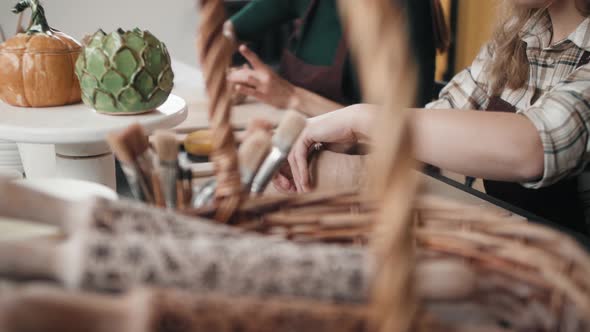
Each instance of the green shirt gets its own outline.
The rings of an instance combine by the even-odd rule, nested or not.
[[[336,0],[320,0],[314,13],[303,27],[301,38],[289,45],[289,49],[300,59],[308,64],[322,66],[329,66],[333,64],[338,46],[342,37],[342,27],[337,9]],[[242,40],[253,40],[257,39],[268,30],[279,26],[284,23],[303,18],[311,4],[311,0],[254,0],[239,12],[231,18],[238,38]],[[344,93],[352,103],[360,103],[360,91],[356,73],[348,56],[344,69],[342,86]]]
[[[320,0],[315,13],[303,28],[302,38],[289,47],[296,56],[309,64],[330,66],[333,62],[336,50],[342,36],[342,27],[337,8],[336,0]],[[409,19],[410,38],[419,69],[418,106],[423,106],[432,99],[435,64],[435,55],[431,9],[429,1],[419,0],[405,0],[404,2]],[[304,16],[312,0],[254,0],[231,18],[239,39],[244,40],[256,40],[267,31],[284,23],[289,22]],[[349,57],[344,68],[343,91],[352,103],[360,102],[361,98],[360,90],[356,72]]]

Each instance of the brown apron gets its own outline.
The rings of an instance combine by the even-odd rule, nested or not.
[[[588,232],[585,223],[584,209],[578,194],[578,187],[577,178],[573,177],[564,179],[553,185],[538,189],[528,189],[516,183],[503,182],[499,181],[484,180],[484,184],[487,194],[497,198],[510,204],[528,211],[541,217],[582,233],[587,234]],[[515,113],[516,109],[514,106],[498,97],[492,97],[486,111],[510,112]],[[590,52],[585,52],[577,64],[577,68],[590,62]]]
[[[332,66],[321,66],[309,64],[300,59],[286,47],[281,60],[280,70],[281,76],[294,85],[310,91],[336,102],[346,105],[350,104],[350,101],[345,94],[343,90],[344,67],[348,56],[348,49],[344,35],[340,40]],[[303,30],[316,11],[320,0],[312,0],[302,20],[295,31],[289,39],[288,47],[289,47],[296,38],[301,38],[304,32]]]

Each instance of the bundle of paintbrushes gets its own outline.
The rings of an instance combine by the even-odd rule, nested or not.
[[[173,135],[167,132],[155,132],[155,153],[151,147],[147,136],[143,128],[138,124],[134,124],[123,131],[109,135],[108,143],[120,162],[132,194],[137,200],[162,207],[166,207],[170,209],[183,208],[189,205],[192,197],[192,172],[180,166],[178,162],[178,146]]]
[[[244,199],[251,195],[257,196],[263,193],[279,168],[286,159],[293,145],[300,134],[305,127],[306,121],[304,117],[296,112],[292,111],[287,111],[279,125],[276,131],[271,138],[269,133],[263,129],[257,129],[255,123],[250,130],[251,134],[245,138],[238,151],[238,159],[241,188],[241,195]],[[200,208],[210,206],[215,204],[215,194],[218,182],[214,179],[197,189],[194,199],[192,208]]]
[[[138,200],[154,205],[182,211],[209,206],[215,204],[215,194],[218,189],[218,182],[215,178],[201,185],[193,185],[193,167],[179,162],[179,146],[174,133],[165,131],[156,131],[151,140],[155,153],[150,146],[150,140],[141,126],[136,124],[121,132],[109,135],[108,143],[120,162],[133,196]],[[269,184],[273,176],[286,158],[292,146],[305,126],[305,118],[296,112],[288,111],[272,137],[268,131],[254,128],[239,147],[238,156],[241,190],[243,197],[261,194]]]

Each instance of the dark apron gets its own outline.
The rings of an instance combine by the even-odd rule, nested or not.
[[[516,183],[503,182],[499,181],[484,180],[485,189],[487,194],[517,207],[521,208],[541,217],[585,234],[588,233],[585,223],[584,209],[578,194],[578,187],[577,178],[573,177],[564,179],[553,185],[538,189],[528,189]],[[514,113],[517,111],[515,107],[499,97],[492,97],[486,111],[510,112]],[[585,52],[579,61],[576,68],[584,65],[590,63],[590,52]]]
[[[344,68],[348,54],[348,49],[344,35],[340,40],[332,66],[321,66],[309,64],[300,59],[292,52],[287,47],[284,51],[281,61],[280,70],[281,76],[294,85],[315,93],[336,102],[346,105],[351,104],[343,90]],[[316,11],[318,6],[319,0],[312,0],[310,5],[296,30],[289,39],[289,47],[297,37],[301,38],[304,35],[302,30]]]

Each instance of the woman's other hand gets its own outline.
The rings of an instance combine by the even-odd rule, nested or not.
[[[273,106],[280,109],[295,109],[294,98],[296,87],[291,84],[282,78],[277,74],[268,66],[252,51],[246,45],[241,45],[238,50],[247,60],[252,68],[242,68],[231,71],[228,75],[228,81],[234,84],[235,92],[244,95],[253,97],[262,102]]]

